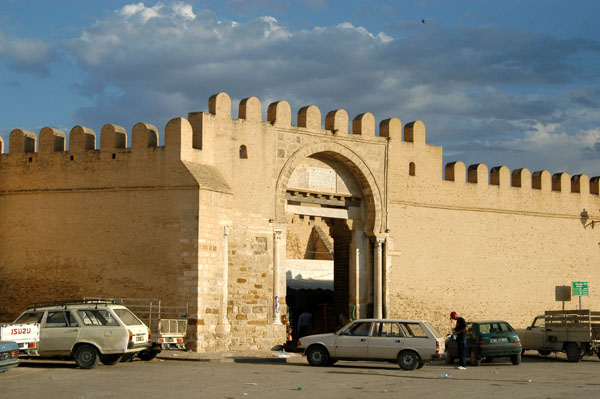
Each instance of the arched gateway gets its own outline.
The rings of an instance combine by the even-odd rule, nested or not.
[[[349,147],[335,142],[309,144],[293,152],[280,171],[275,191],[276,223],[286,226],[286,301],[292,321],[303,311],[309,311],[314,315],[316,329],[322,331],[330,330],[340,322],[340,317],[383,317],[383,234],[385,229],[382,213],[384,206],[379,184],[363,158]],[[323,292],[323,282],[329,279],[332,285]]]

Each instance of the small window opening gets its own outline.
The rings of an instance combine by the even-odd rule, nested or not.
[[[415,164],[414,162],[410,162],[409,165],[409,175],[411,176],[415,176],[416,172],[415,168]]]
[[[74,156],[72,154],[70,157],[71,162],[72,161],[74,160]]]
[[[116,153],[113,153],[112,155],[112,159],[116,159]]]
[[[32,157],[29,157],[28,162],[31,163],[32,163],[32,159],[33,161]]]
[[[239,157],[242,159],[246,159],[248,158],[247,149],[245,145],[241,145],[239,151]]]

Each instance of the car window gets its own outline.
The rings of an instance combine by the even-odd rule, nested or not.
[[[428,338],[427,334],[419,323],[401,323],[402,330],[404,333],[406,337],[417,338]]]
[[[79,326],[77,321],[73,314],[69,311],[66,313],[67,320],[70,327],[77,327]]]
[[[66,317],[64,312],[62,311],[57,311],[53,312],[49,311],[44,326],[44,327],[49,328],[69,327],[68,326],[68,325]]]
[[[513,329],[508,323],[504,322],[499,322],[498,325],[499,332],[506,333],[507,333],[515,331]]]
[[[40,323],[44,312],[27,312],[23,314],[16,320],[15,319],[15,323]]]
[[[545,326],[545,318],[543,317],[539,317],[534,319],[533,327],[537,327],[544,328]]]
[[[91,310],[79,310],[78,313],[83,322],[87,326],[119,326],[118,322],[109,311],[97,309]]]
[[[141,325],[143,324],[132,312],[127,309],[113,309],[114,312],[119,319],[127,326],[137,325]]]
[[[491,330],[491,326],[489,323],[485,323],[483,324],[479,324],[479,330],[481,334],[489,334]]]
[[[372,336],[381,337],[402,337],[404,336],[402,332],[398,323],[396,322],[378,322],[374,324]]]
[[[368,336],[369,334],[370,327],[371,323],[369,322],[357,322],[359,323],[355,323],[349,327],[349,329],[344,332],[344,335],[357,336]]]

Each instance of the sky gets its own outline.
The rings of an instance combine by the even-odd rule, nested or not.
[[[492,1],[424,0],[340,1],[318,0],[125,1],[109,0],[0,0],[0,133],[7,147],[10,131],[19,127],[37,133],[46,125],[68,133],[76,124],[89,127],[98,134],[105,123],[114,123],[130,130],[137,121],[154,124],[162,133],[169,119],[208,109],[208,97],[224,90],[232,97],[232,115],[237,116],[238,101],[251,96],[259,97],[264,113],[269,103],[283,99],[289,102],[294,116],[302,106],[316,104],[324,117],[331,109],[347,109],[350,118],[370,111],[378,122],[393,116],[406,123],[420,119],[427,125],[427,143],[443,146],[444,162],[484,163],[488,165],[574,174],[600,175],[600,23],[600,0],[514,0]]]

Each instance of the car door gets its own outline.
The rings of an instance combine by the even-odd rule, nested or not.
[[[48,311],[44,322],[41,329],[39,348],[40,354],[70,354],[72,348],[77,341],[80,331],[80,327],[76,320],[73,316],[70,311],[58,310],[60,311]]]
[[[400,326],[406,338],[403,344],[403,348],[415,350],[423,360],[429,360],[436,351],[435,338],[429,336],[423,326],[418,322],[401,322]]]
[[[335,357],[340,358],[348,358],[363,359],[368,357],[368,345],[371,326],[372,322],[359,322],[357,321],[350,326],[341,334],[336,337],[335,344]]]
[[[526,333],[526,342],[522,343],[524,347],[537,349],[546,347],[546,334],[545,319],[542,315],[541,317],[536,317]]]
[[[399,352],[402,348],[405,341],[405,337],[401,330],[398,322],[386,321],[374,323],[371,335],[368,341],[368,359],[387,359],[391,360],[396,359]]]

